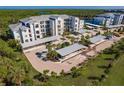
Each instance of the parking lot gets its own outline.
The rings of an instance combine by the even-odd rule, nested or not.
[[[81,63],[85,61],[86,59],[86,57],[84,55],[80,54],[73,57],[67,60],[62,63],[56,62],[57,63],[49,61],[44,61],[41,59],[37,57],[36,53],[42,50],[40,49],[35,49],[37,50],[33,50],[29,52],[25,52],[25,55],[31,64],[37,71],[42,72],[47,69],[51,72],[52,71],[56,72],[58,75],[63,69],[65,72],[69,72],[72,67],[75,66],[76,66]]]

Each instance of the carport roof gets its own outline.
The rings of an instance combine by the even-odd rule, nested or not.
[[[98,35],[96,36],[95,36],[91,38],[90,37],[90,42],[93,43],[99,42],[100,41],[106,38],[104,37],[106,36]]]
[[[95,27],[103,27],[100,25],[98,25],[90,23],[86,23],[84,24],[89,25]]]
[[[84,48],[88,48],[86,46],[76,43],[74,44],[69,46],[55,51],[58,53],[62,56],[64,57],[65,56],[77,51]]]
[[[122,25],[114,25],[108,26],[106,27],[111,29],[112,28],[124,27],[124,25],[120,24]]]
[[[25,43],[21,43],[21,45],[23,49],[26,48],[30,47],[41,44],[46,43],[52,41],[54,41],[60,39],[61,36],[50,36],[52,37],[48,37],[41,39],[30,42]]]

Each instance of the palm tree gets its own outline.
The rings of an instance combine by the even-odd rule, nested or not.
[[[74,43],[75,39],[74,37],[71,37],[70,40],[72,44]]]
[[[50,45],[54,48],[56,48],[58,46],[55,44]]]
[[[61,76],[65,76],[65,73],[63,69],[60,73]]]
[[[42,82],[48,82],[46,81],[50,78],[49,77],[47,74],[49,73],[49,70],[44,70],[42,75],[41,73],[40,76],[40,80],[44,81]]]
[[[43,73],[45,75],[47,75],[49,72],[49,70],[44,70]]]
[[[57,44],[57,49],[61,48],[61,44],[59,44],[61,43]]]
[[[52,77],[56,77],[57,75],[58,74],[52,71],[51,74]]]
[[[58,53],[54,50],[49,50],[47,56],[48,59],[51,60],[55,60],[55,59],[58,55]]]
[[[71,72],[72,77],[75,78],[81,75],[80,71],[79,70],[78,71],[76,67],[72,67]]]
[[[87,46],[92,43],[88,40],[90,39],[86,39],[82,34],[81,39],[79,42],[80,43]]]
[[[35,79],[37,79],[42,82],[48,82],[46,81],[50,78],[49,77],[47,74],[49,73],[49,70],[44,70],[43,73],[39,73],[39,74],[34,76]]]
[[[17,69],[19,70],[16,69],[16,70],[14,73],[12,80],[16,85],[22,85],[22,81],[24,80],[25,76],[25,71],[21,69]]]

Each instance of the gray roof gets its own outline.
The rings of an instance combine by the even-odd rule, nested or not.
[[[81,29],[80,28],[79,33],[82,34],[90,32],[95,32],[93,30]]]
[[[63,19],[69,18],[69,16],[67,15],[62,15],[52,14],[50,15],[44,15],[38,16],[34,16],[27,18],[22,19],[19,21],[26,23],[31,23],[36,22],[49,20],[50,17],[58,18],[59,17]]]
[[[41,39],[30,42],[25,43],[21,43],[22,48],[26,48],[30,47],[41,44],[46,43],[52,41],[54,41],[60,39],[61,36],[50,36],[52,37],[48,37]]]
[[[97,16],[92,19],[104,19],[106,18],[101,16]]]
[[[102,27],[102,26],[90,23],[86,23],[84,24],[96,27]]]
[[[82,29],[80,29],[79,32],[81,34],[83,34],[87,32],[86,30]]]
[[[84,48],[88,48],[86,46],[76,43],[74,44],[69,46],[55,51],[58,53],[62,56],[64,57],[65,56],[77,51]]]
[[[101,14],[97,16],[105,17],[109,17],[114,18],[114,13],[104,13],[106,14]]]
[[[92,43],[96,43],[106,38],[104,37],[106,36],[98,35],[96,36],[95,36],[91,38],[90,39],[91,44]]]
[[[18,23],[16,24],[10,24],[9,27],[12,31],[18,31],[19,29],[22,25],[23,24]]]
[[[54,16],[50,16],[50,18],[58,19],[60,17],[58,16],[52,15]]]
[[[124,27],[124,25],[109,25],[111,26],[107,26],[107,28],[115,28],[120,27]]]
[[[50,15],[43,15],[39,16],[33,16],[29,18],[33,21],[39,22],[37,21],[44,21],[49,20]]]
[[[50,15],[50,18],[57,18],[55,19],[60,18],[65,19],[69,18],[69,15]]]
[[[20,21],[25,23],[26,22],[30,21],[32,19],[28,18],[22,18],[24,19],[20,19]]]
[[[24,30],[28,29],[28,27],[24,26],[20,23],[16,23],[18,24],[13,24],[9,25],[9,27],[11,30],[12,31],[19,31],[19,29]]]
[[[23,26],[21,26],[20,29],[23,30],[29,29],[29,27]]]

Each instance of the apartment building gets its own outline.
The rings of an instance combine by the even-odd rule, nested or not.
[[[119,25],[123,23],[124,17],[124,15],[122,14],[116,13],[118,14],[113,14],[115,15],[113,24],[115,25]]]
[[[93,24],[102,25],[109,26],[114,25],[118,25],[123,24],[124,19],[124,15],[119,13],[104,13],[106,14],[101,14],[93,18]]]
[[[42,38],[50,36],[55,36],[62,35],[64,31],[79,31],[80,23],[80,21],[78,17],[71,16],[67,15],[43,15],[39,16],[35,16],[23,19],[22,19],[18,22],[20,23],[14,24],[9,25],[9,27],[15,39],[19,40],[21,43],[32,42],[36,40],[42,39]]]
[[[103,17],[94,17],[93,20],[93,24],[96,24],[101,25],[105,24],[105,18]]]

